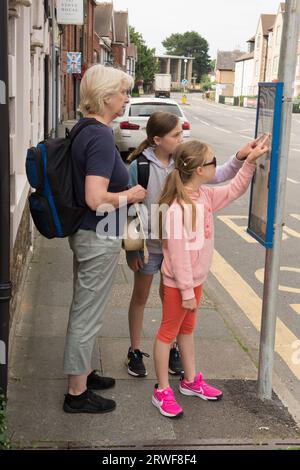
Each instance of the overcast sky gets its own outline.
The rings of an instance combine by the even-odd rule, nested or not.
[[[128,9],[130,25],[134,26],[143,36],[148,46],[156,48],[156,54],[165,52],[161,42],[173,33],[195,30],[209,42],[211,58],[215,58],[217,50],[231,50],[239,47],[242,51],[247,49],[246,41],[255,34],[260,14],[264,13],[276,15],[280,2],[275,0],[157,0],[113,0],[115,10],[124,10]]]

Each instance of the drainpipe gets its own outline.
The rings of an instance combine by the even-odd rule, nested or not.
[[[0,389],[0,393],[6,397],[7,391],[8,363],[9,313],[11,294],[10,269],[10,161],[9,138],[9,109],[8,76],[8,0],[2,0],[0,3],[0,105],[0,204]]]
[[[52,35],[51,33],[52,41],[51,53],[52,75],[52,124],[51,137],[54,138],[56,137],[57,109],[56,92],[57,94],[56,81],[57,80],[56,73],[56,56],[55,33],[55,7],[54,0],[52,0],[51,5],[52,28]]]

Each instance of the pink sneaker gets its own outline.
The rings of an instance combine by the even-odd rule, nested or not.
[[[198,373],[192,383],[188,383],[184,378],[180,380],[179,390],[183,395],[192,396],[197,396],[205,400],[220,400],[223,395],[221,391],[211,386],[204,381],[201,373]]]
[[[176,401],[174,395],[173,391],[170,387],[162,391],[158,391],[158,385],[155,386],[152,398],[152,402],[155,407],[159,409],[160,413],[164,416],[171,418],[179,418],[183,415],[183,411]]]

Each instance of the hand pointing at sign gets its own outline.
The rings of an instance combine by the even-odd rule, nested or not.
[[[257,142],[255,148],[250,152],[246,160],[250,163],[255,163],[256,160],[263,155],[269,151],[270,147],[270,136],[268,133],[267,135],[259,137],[260,138],[256,139]]]

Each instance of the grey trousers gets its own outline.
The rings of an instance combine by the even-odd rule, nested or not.
[[[69,317],[64,356],[64,373],[68,375],[85,375],[91,366],[91,360],[95,339],[102,325],[103,315],[111,289],[121,248],[121,239],[106,238],[100,239],[94,231],[80,230],[68,239],[73,253],[73,272],[74,278],[73,297]]]

